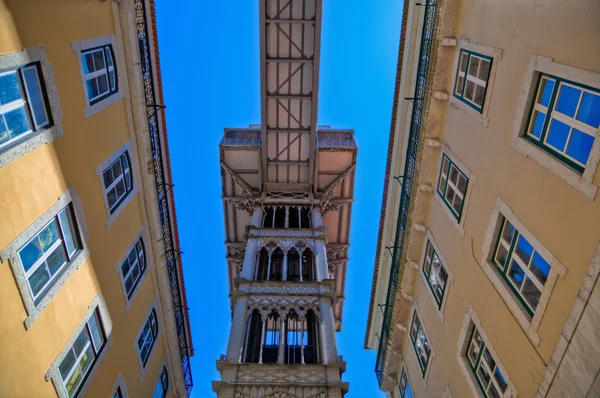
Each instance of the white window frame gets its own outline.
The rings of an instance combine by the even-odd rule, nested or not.
[[[84,90],[85,90],[90,104],[99,102],[99,99],[115,94],[118,90],[118,85],[117,76],[115,72],[114,57],[113,53],[114,51],[111,45],[103,45],[99,47],[87,49],[81,51],[82,57],[86,56],[88,54],[102,53],[103,62],[105,63],[104,68],[98,69],[83,76]],[[89,98],[90,94],[87,90],[87,82],[104,75],[106,77],[108,88],[107,92],[98,94],[95,98]],[[112,71],[114,82],[114,88],[109,76]],[[113,65],[108,65],[107,50],[110,57],[110,61]],[[93,54],[92,57],[95,66],[95,60]]]
[[[413,308],[411,312],[411,315],[406,334],[408,339],[408,343],[411,345],[411,349],[414,354],[414,359],[417,363],[415,364],[422,373],[422,379],[425,387],[427,386],[427,382],[431,367],[432,364],[435,357],[435,352],[431,343],[431,340],[423,325],[423,319],[415,302],[413,302]],[[413,343],[411,335],[411,331],[415,314],[418,316],[421,326],[421,328],[430,347],[430,352],[427,364],[425,370],[422,369],[415,346]]]
[[[121,49],[115,35],[108,35],[90,39],[72,42],[72,50],[76,55],[80,73],[80,79],[82,83],[82,91],[85,103],[84,113],[84,117],[88,118],[108,107],[121,99],[125,88],[123,81],[124,75],[122,66],[120,62],[121,54]],[[113,64],[116,69],[116,77],[117,85],[116,92],[107,96],[103,99],[93,104],[91,104],[87,94],[86,77],[82,60],[82,53],[89,49],[105,46],[112,46]]]
[[[470,197],[477,180],[475,175],[470,170],[452,151],[450,147],[447,143],[443,142],[441,148],[438,160],[434,190],[433,195],[434,199],[447,215],[461,236],[464,237],[465,231],[464,226],[470,201]],[[449,206],[441,196],[438,191],[438,188],[441,176],[441,168],[444,157],[445,154],[456,166],[459,170],[468,179],[466,192],[464,195],[462,209],[460,219],[458,219]]]
[[[503,55],[503,50],[501,49],[473,42],[465,38],[459,38],[456,49],[456,53],[454,57],[453,71],[451,87],[451,92],[448,96],[451,106],[462,111],[480,123],[487,127],[489,123],[489,117],[487,116],[489,111],[497,67]],[[480,111],[476,109],[462,100],[454,96],[454,91],[456,84],[457,75],[460,59],[461,49],[481,54],[492,58],[492,62],[487,83],[483,107]]]
[[[118,261],[115,269],[121,282],[125,303],[125,313],[128,313],[131,306],[137,294],[145,280],[147,275],[149,274],[150,265],[149,247],[143,242],[149,242],[149,238],[142,227],[138,233],[126,250],[122,257]],[[125,284],[125,278],[122,272],[121,266],[128,257],[130,252],[140,240],[144,246],[145,268],[140,275],[132,292],[130,298],[128,298],[127,290]]]
[[[516,388],[512,382],[509,375],[492,346],[479,319],[471,305],[465,314],[462,325],[457,346],[458,350],[456,356],[459,366],[467,381],[475,397],[484,398],[475,376],[472,371],[466,355],[466,351],[469,346],[471,338],[471,332],[474,325],[481,336],[487,348],[507,382],[507,387],[502,398],[514,398],[518,396]]]
[[[96,169],[96,174],[100,180],[105,208],[107,216],[106,227],[109,228],[121,213],[135,197],[138,191],[137,178],[136,169],[134,165],[136,164],[135,157],[132,147],[131,141],[128,141],[100,165]],[[124,154],[126,151],[127,153],[129,161],[129,170],[132,181],[132,187],[130,192],[126,193],[123,200],[121,200],[112,212],[108,202],[107,196],[108,188],[111,188],[105,186],[103,172]]]
[[[119,374],[111,392],[110,398],[113,398],[115,394],[116,394],[118,389],[120,389],[122,397],[123,398],[129,398],[129,395],[126,383],[121,373],[119,373]]]
[[[141,374],[141,380],[143,381],[149,364],[156,349],[159,340],[161,335],[161,328],[160,326],[161,322],[159,319],[159,312],[156,305],[156,298],[150,308],[142,323],[140,330],[137,335],[133,343],[133,348],[136,354],[140,366]],[[138,340],[144,332],[145,325],[149,321],[150,317],[153,313],[153,310],[155,315],[155,320],[157,332],[146,360],[146,364],[145,365],[140,351],[138,347]],[[150,333],[152,333],[152,329],[150,326]]]
[[[96,360],[87,376],[85,381],[81,386],[79,392],[75,397],[83,397],[100,366],[106,356],[112,345],[112,325],[105,302],[99,293],[94,298],[90,304],[86,313],[57,357],[54,361],[45,375],[46,382],[52,380],[59,398],[70,398],[64,386],[60,372],[59,367],[66,355],[68,354],[74,343],[92,315],[98,310],[101,326],[104,331],[106,341]]]
[[[59,197],[58,201],[54,204],[16,238],[0,251],[0,263],[8,260],[24,305],[28,316],[23,323],[28,330],[35,321],[58,293],[73,273],[82,266],[89,256],[89,250],[87,244],[88,234],[82,204],[72,187]],[[37,304],[31,292],[25,271],[20,259],[19,250],[32,238],[62,210],[72,202],[75,223],[82,247],[72,260],[55,280],[53,284]]]
[[[596,131],[595,140],[582,175],[578,172],[550,153],[531,142],[528,138],[523,137],[528,126],[529,114],[532,103],[535,99],[538,76],[543,73],[555,76],[587,86],[600,88],[600,73],[579,68],[555,62],[550,58],[532,54],[518,101],[511,144],[514,149],[525,157],[529,157],[576,189],[587,197],[593,200],[598,190],[598,186],[593,181],[598,169],[598,165],[600,161],[600,131]]]
[[[165,359],[165,363],[161,366],[159,375],[157,381],[153,390],[153,394],[152,396],[153,398],[155,393],[160,383],[162,386],[162,379],[163,371],[166,375],[166,382],[167,380],[166,390],[162,391],[164,393],[161,398],[163,398],[167,397],[169,390],[171,386],[171,381],[169,376],[170,372],[167,368],[166,360]]]
[[[444,315],[446,304],[448,300],[449,291],[454,282],[453,274],[448,266],[441,253],[441,252],[434,239],[430,229],[427,229],[426,236],[423,246],[419,266],[419,273],[427,291],[432,300],[432,302],[443,324],[444,322]],[[437,255],[447,273],[447,278],[443,296],[440,304],[438,305],[437,299],[433,293],[423,269],[427,252],[428,243],[430,243],[433,249]]]
[[[43,88],[46,94],[45,103],[45,110],[48,117],[48,123],[42,126],[37,126],[34,132],[25,133],[14,140],[13,144],[4,145],[0,150],[0,168],[4,167],[20,157],[41,145],[50,143],[63,135],[62,122],[62,112],[52,65],[48,62],[44,47],[38,46],[25,49],[22,52],[0,55],[0,70],[12,70],[20,68],[26,69],[32,66],[31,63],[39,63],[38,76],[38,83],[42,86],[41,77],[43,80]],[[31,124],[35,125],[34,120]]]
[[[484,240],[482,251],[481,266],[484,272],[520,325],[534,345],[538,346],[541,339],[537,333],[558,277],[564,278],[568,269],[556,258],[516,216],[508,205],[499,197],[490,217]],[[492,256],[495,252],[496,240],[502,226],[502,217],[509,221],[527,240],[535,249],[550,265],[550,271],[537,306],[532,318],[501,275],[496,266],[492,261]]]

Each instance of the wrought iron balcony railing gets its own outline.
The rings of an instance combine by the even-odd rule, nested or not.
[[[168,183],[165,179],[165,171],[163,165],[163,156],[161,146],[161,138],[157,112],[160,107],[156,102],[156,98],[147,28],[147,15],[143,0],[134,0],[142,73],[145,95],[147,120],[150,138],[155,181],[163,240],[165,248],[166,266],[170,287],[177,335],[182,369],[188,396],[190,395],[193,384],[190,360],[190,351],[186,329],[186,316],[183,302],[177,263],[180,258],[176,253],[171,222],[170,207],[168,202],[167,187]]]
[[[261,131],[259,126],[258,130],[253,128],[247,129],[225,129],[225,133],[220,143],[220,147],[257,147],[261,146]]]
[[[380,337],[375,370],[378,381],[381,385],[384,371],[387,365],[390,346],[390,331],[402,262],[403,247],[409,216],[409,209],[415,181],[415,168],[417,164],[417,160],[428,74],[430,54],[433,42],[437,5],[435,1],[429,0],[424,5],[424,18],[418,63],[416,83],[408,142],[404,173],[401,189],[397,223],[387,295]]]
[[[327,128],[319,127],[317,134],[317,148],[329,148],[352,149],[357,149],[357,145],[354,136],[354,130],[338,130]]]

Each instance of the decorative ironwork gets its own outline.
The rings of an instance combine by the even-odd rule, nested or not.
[[[423,113],[429,68],[430,54],[433,42],[437,4],[429,1],[425,6],[421,41],[412,114],[405,165],[405,172],[403,177],[395,238],[394,243],[390,276],[376,362],[375,371],[378,381],[381,385],[383,374],[388,362],[388,352],[390,348],[390,331],[393,315],[394,305],[396,297],[401,270],[403,251],[403,247],[409,216],[409,210],[413,188],[417,188],[414,183]]]
[[[353,130],[334,130],[327,128],[320,127],[317,133],[317,147],[322,148],[349,149],[357,149],[357,145],[354,138],[354,134]]]
[[[223,137],[220,143],[220,147],[257,147],[261,146],[261,131],[253,129],[246,129],[232,130],[226,129]]]
[[[183,305],[177,262],[179,257],[175,256],[174,242],[169,203],[166,188],[165,172],[163,166],[163,158],[157,111],[156,96],[154,89],[154,80],[151,63],[150,47],[148,39],[146,10],[143,0],[134,0],[138,39],[145,95],[147,119],[152,153],[152,159],[158,203],[166,260],[167,271],[173,304],[173,311],[174,315],[183,375],[185,381],[187,394],[190,395],[193,384],[190,360],[190,350],[186,328],[186,322],[185,318],[187,310]]]

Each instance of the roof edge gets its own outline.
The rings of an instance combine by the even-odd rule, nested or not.
[[[390,172],[393,154],[394,141],[397,119],[397,113],[403,60],[404,58],[404,47],[409,5],[409,0],[404,0],[402,13],[400,37],[399,42],[397,67],[392,109],[390,132],[388,144],[388,151],[383,188],[382,202],[378,235],[372,284],[369,309],[364,344],[364,348],[368,350],[369,337],[371,326],[377,284],[384,224],[386,211]]]

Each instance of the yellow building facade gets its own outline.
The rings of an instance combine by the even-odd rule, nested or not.
[[[98,397],[187,396],[192,386],[189,358],[193,353],[178,241],[166,137],[153,1],[22,1],[0,0],[0,280],[0,396],[13,397]]]
[[[600,269],[600,204],[598,195],[600,148],[600,33],[597,28],[600,4],[591,0],[569,4],[559,1],[475,1],[440,0],[417,3],[405,0],[382,211],[365,348],[378,351],[376,373],[381,387],[388,397],[600,397],[600,287],[597,282]]]

